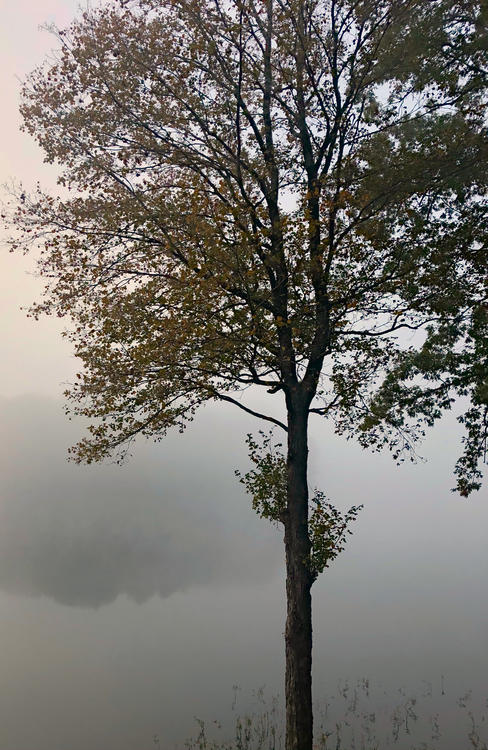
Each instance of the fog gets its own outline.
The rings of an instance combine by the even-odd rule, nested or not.
[[[174,431],[158,445],[139,441],[128,464],[81,467],[67,463],[67,448],[81,436],[83,425],[65,420],[61,393],[77,368],[57,320],[31,321],[19,309],[38,295],[42,284],[31,275],[32,259],[0,253],[0,438],[0,750],[138,750],[154,748],[153,735],[158,734],[165,750],[199,732],[194,717],[231,723],[233,699],[237,696],[237,711],[259,710],[260,702],[253,692],[265,684],[267,696],[283,695],[285,604],[282,531],[256,517],[233,471],[247,466],[244,436],[263,425],[228,404],[204,408],[182,436]],[[419,450],[427,461],[396,467],[388,455],[372,455],[338,438],[319,416],[311,426],[311,479],[342,509],[365,503],[344,552],[314,586],[314,695],[318,710],[343,681],[368,677],[378,687],[369,709],[378,710],[384,692],[401,701],[414,690],[428,714],[440,713],[445,732],[442,750],[464,750],[470,721],[465,712],[458,718],[456,699],[471,687],[478,706],[488,698],[488,605],[486,596],[488,507],[486,487],[467,501],[450,492],[461,434],[453,413],[439,423]],[[1,123],[0,183],[12,178],[51,185],[55,176],[31,141],[18,131],[18,80],[47,54],[52,42],[37,26],[46,20],[66,24],[78,6],[74,0],[0,0],[0,68],[4,113]]]
[[[153,733],[158,733],[167,747],[197,733],[194,717],[230,721],[234,685],[240,685],[238,708],[260,709],[251,692],[266,684],[268,696],[283,693],[284,576],[281,531],[256,517],[232,470],[246,466],[243,436],[260,425],[231,407],[205,408],[185,434],[172,433],[161,444],[140,443],[126,466],[80,467],[66,462],[66,449],[81,433],[81,425],[66,423],[59,401],[42,396],[18,397],[0,401],[2,427],[0,557],[1,618],[0,745],[7,750],[32,746],[44,750],[151,747]],[[441,675],[450,701],[472,687],[477,698],[486,697],[488,614],[485,587],[488,557],[486,546],[487,503],[482,493],[465,502],[449,492],[458,436],[454,419],[447,419],[423,446],[429,462],[397,468],[387,456],[372,456],[335,438],[320,418],[312,427],[312,477],[343,510],[353,503],[366,503],[345,551],[314,586],[314,688],[317,705],[335,692],[338,680],[367,678],[391,692],[403,686],[423,689],[428,681],[440,695]],[[445,699],[439,706],[454,738]],[[442,748],[460,748],[454,739]]]
[[[219,423],[208,425],[207,433],[178,440],[178,434],[124,466],[79,467],[67,461],[67,447],[79,436],[76,429],[65,418],[58,402],[32,397],[0,400],[0,436],[5,447],[0,460],[2,498],[0,532],[0,588],[14,594],[45,595],[62,604],[95,607],[113,602],[122,593],[140,604],[156,594],[163,598],[199,585],[255,583],[270,578],[280,562],[280,547],[265,524],[251,523],[238,505],[242,499],[231,470],[237,459],[237,445],[229,445],[228,424],[221,430]]]

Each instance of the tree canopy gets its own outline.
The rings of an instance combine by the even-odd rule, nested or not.
[[[87,12],[59,37],[63,44],[57,59],[34,71],[24,85],[22,111],[26,129],[36,137],[50,162],[61,164],[63,197],[54,198],[40,191],[23,199],[16,218],[28,237],[43,242],[39,269],[48,280],[47,296],[32,311],[68,315],[76,322],[69,335],[85,368],[69,394],[75,410],[95,420],[91,438],[77,446],[78,459],[99,459],[137,434],[158,435],[190,418],[199,404],[210,399],[232,399],[237,389],[253,384],[278,392],[296,378],[317,389],[311,409],[334,420],[338,431],[358,435],[363,445],[409,449],[421,423],[431,424],[457,395],[468,396],[465,451],[457,465],[458,488],[464,495],[480,485],[477,462],[486,447],[488,388],[487,380],[486,205],[486,5],[474,2],[396,0],[312,1],[137,0],[110,4]]]
[[[335,421],[337,431],[357,435],[364,446],[389,445],[397,455],[411,447],[422,424],[431,424],[458,394],[467,397],[465,450],[457,465],[458,489],[465,495],[479,486],[478,460],[486,448],[488,388],[487,379],[486,203],[487,137],[485,114],[487,56],[485,3],[446,0],[264,0],[128,0],[89,11],[59,35],[62,45],[58,56],[32,73],[24,85],[22,111],[26,128],[40,142],[48,161],[61,165],[61,197],[48,196],[39,188],[19,204],[16,223],[25,234],[15,244],[41,241],[40,272],[49,280],[45,298],[33,307],[34,314],[53,312],[76,322],[68,334],[85,369],[69,393],[74,410],[94,420],[91,437],[77,446],[78,460],[101,459],[139,433],[160,437],[172,425],[183,425],[206,400],[226,399],[242,405],[235,392],[252,384],[278,393],[298,379],[315,391],[310,409]]]

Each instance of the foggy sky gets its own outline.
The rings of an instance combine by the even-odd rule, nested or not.
[[[31,259],[0,253],[0,611],[0,750],[138,750],[154,748],[152,734],[159,733],[163,749],[196,732],[195,716],[210,720],[230,718],[234,684],[240,685],[238,708],[257,708],[250,692],[265,684],[269,693],[283,693],[285,612],[282,533],[255,516],[232,470],[247,466],[243,438],[261,424],[226,405],[203,409],[184,435],[172,434],[159,444],[137,443],[133,458],[124,466],[77,467],[66,462],[66,449],[81,436],[81,426],[66,421],[62,412],[63,383],[72,379],[76,364],[55,320],[31,321],[18,308],[38,296],[42,283],[25,273],[33,268]],[[311,425],[311,479],[342,509],[365,503],[345,551],[314,586],[314,696],[318,703],[335,690],[337,681],[367,676],[393,690],[404,685],[423,688],[423,680],[432,682],[436,703],[418,694],[428,710],[449,713],[454,699],[471,687],[478,698],[488,698],[488,600],[486,596],[488,505],[486,487],[466,501],[449,492],[461,435],[454,415],[447,416],[430,435],[421,450],[427,462],[396,468],[388,455],[371,455],[335,437],[319,417]],[[18,132],[18,80],[47,54],[53,41],[37,27],[46,20],[66,24],[78,6],[77,0],[0,0],[0,83],[4,113],[0,125],[0,183],[12,178],[51,185],[55,175],[31,140]],[[442,750],[464,750],[451,725]],[[447,697],[438,698],[442,674]]]

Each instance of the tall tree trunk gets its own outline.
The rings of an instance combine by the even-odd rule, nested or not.
[[[313,580],[308,563],[310,555],[310,541],[308,531],[308,496],[307,473],[308,443],[307,439],[308,423],[308,405],[303,393],[299,390],[288,398],[288,454],[287,458],[288,482],[287,512],[285,518],[286,580],[287,614],[285,637],[286,649],[286,669],[285,686],[286,708],[286,750],[312,750],[313,727],[312,704],[312,635],[311,588]]]

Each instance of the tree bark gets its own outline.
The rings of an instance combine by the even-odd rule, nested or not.
[[[287,461],[288,481],[287,510],[285,516],[286,584],[287,604],[287,614],[285,635],[286,653],[285,695],[286,701],[286,750],[312,750],[313,732],[312,697],[312,632],[311,589],[313,580],[309,566],[310,552],[310,542],[308,530],[308,495],[307,472],[308,446],[308,405],[304,394],[298,389],[288,397],[288,450]]]

